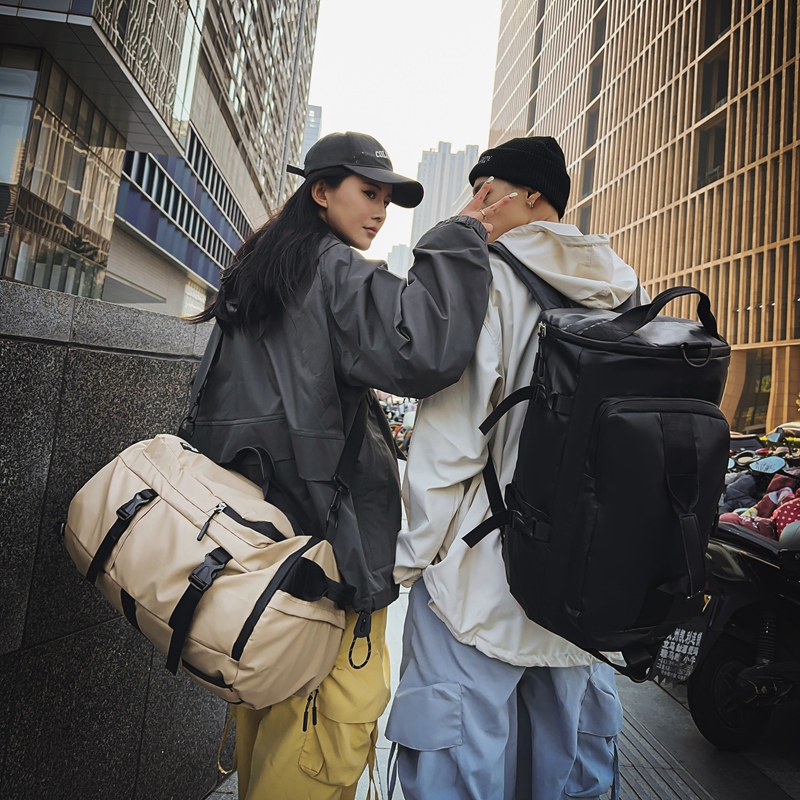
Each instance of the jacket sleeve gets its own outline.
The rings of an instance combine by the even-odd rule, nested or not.
[[[486,464],[490,439],[479,431],[479,426],[503,396],[504,374],[499,323],[490,305],[473,359],[458,382],[423,401],[417,414],[404,484],[404,493],[408,509],[408,530],[401,531],[398,538],[394,574],[395,582],[407,585],[414,582],[439,555],[451,530],[459,527],[463,501],[473,479],[480,475]]]
[[[485,228],[473,218],[460,216],[439,224],[422,237],[414,252],[414,262],[407,281],[392,274],[379,262],[369,262],[347,246],[336,246],[323,254],[320,269],[328,309],[329,325],[339,372],[346,381],[401,395],[425,398],[458,380],[473,354],[487,307],[491,279]]]

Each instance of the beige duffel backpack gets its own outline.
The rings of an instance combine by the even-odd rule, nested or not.
[[[220,467],[177,436],[160,435],[129,447],[87,482],[72,501],[64,531],[67,550],[83,575],[167,657],[167,666],[174,674],[179,666],[208,690],[228,701],[256,708],[268,707],[291,696],[309,694],[330,673],[340,647],[345,617],[343,609],[353,593],[342,581],[328,540],[296,534],[284,513],[263,499],[261,488],[235,472]]]

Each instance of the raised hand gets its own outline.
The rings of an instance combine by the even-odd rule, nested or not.
[[[475,194],[472,199],[464,209],[460,213],[460,215],[468,216],[478,220],[483,224],[488,233],[492,233],[493,227],[488,220],[509,203],[517,196],[518,192],[513,192],[497,201],[493,204],[485,208],[481,208],[483,202],[491,187],[491,183],[495,178],[489,177]]]

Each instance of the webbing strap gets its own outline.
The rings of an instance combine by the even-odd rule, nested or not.
[[[485,420],[478,428],[485,436],[509,410],[519,403],[532,398],[534,390],[533,385],[528,385],[514,392],[503,400]]]
[[[350,492],[350,487],[367,428],[368,402],[366,394],[359,405],[354,419],[346,438],[343,450],[334,475],[332,479],[335,486],[335,490],[326,520],[327,528],[326,538],[332,542],[331,528],[336,529],[338,522],[338,512],[341,505],[342,497]]]
[[[133,597],[122,588],[120,591],[122,609],[125,616],[129,623],[138,631],[141,631],[136,616],[136,604]]]
[[[180,424],[179,435],[184,433],[190,437],[194,434],[195,422],[204,391],[212,365],[221,349],[223,334],[218,322],[215,323],[199,366],[192,383],[190,395],[189,408],[187,415]]]
[[[502,528],[510,522],[510,512],[506,510],[498,514],[494,514],[486,520],[462,537],[465,543],[471,548],[478,544],[484,538],[490,533],[496,529]]]
[[[643,645],[633,644],[620,650],[627,665],[621,666],[609,660],[604,654],[597,650],[589,648],[585,648],[587,652],[599,660],[607,664],[636,683],[641,683],[647,680],[654,664],[654,658]]]
[[[147,488],[138,493],[129,501],[117,510],[117,519],[107,533],[97,550],[90,564],[85,577],[88,582],[94,585],[100,572],[104,567],[116,544],[130,525],[133,518],[140,508],[149,503],[159,495],[153,489]]]
[[[690,416],[680,413],[661,413],[661,421],[665,452],[665,462],[666,480],[672,504],[679,521],[689,582],[680,582],[685,597],[690,597],[703,589],[705,582],[705,560],[697,516],[693,512],[699,498],[699,483],[697,449],[694,431]]]
[[[173,630],[167,658],[166,667],[172,674],[176,674],[180,661],[182,651],[196,608],[204,594],[210,587],[217,575],[231,559],[231,555],[219,546],[206,555],[203,563],[194,569],[188,578],[189,584],[175,607],[169,621],[169,625]]]
[[[499,481],[490,451],[487,457],[487,462],[483,472],[485,486],[490,503],[491,509],[494,515],[500,514],[506,510]]]
[[[499,256],[512,270],[528,290],[542,311],[574,307],[578,304],[571,301],[543,279],[534,273],[518,259],[501,243],[496,242],[489,245],[489,251]]]
[[[388,800],[392,800],[396,785],[398,776],[398,766],[399,750],[397,742],[392,742],[387,767],[387,775],[389,783],[388,790]]]

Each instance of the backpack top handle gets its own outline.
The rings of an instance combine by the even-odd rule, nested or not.
[[[699,296],[697,315],[705,330],[713,337],[724,341],[719,335],[716,320],[711,310],[710,301],[707,295],[695,288],[687,286],[678,286],[666,290],[660,294],[649,304],[633,308],[621,314],[617,318],[590,326],[580,334],[585,337],[597,341],[620,342],[653,320],[668,303],[681,296],[695,294]]]

